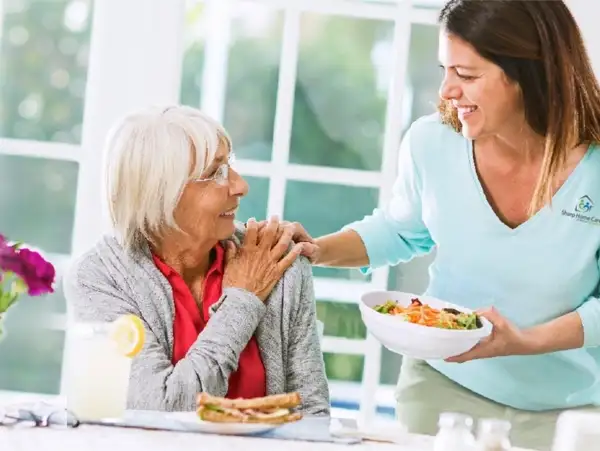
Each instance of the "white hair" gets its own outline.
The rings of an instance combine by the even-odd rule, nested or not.
[[[155,107],[130,114],[117,123],[109,134],[105,151],[105,169],[106,199],[113,227],[122,244],[128,249],[138,248],[146,240],[152,242],[167,228],[179,229],[174,218],[174,212],[186,184],[192,177],[198,177],[211,163],[221,143],[225,143],[231,148],[230,138],[222,125],[199,110],[185,106]]]

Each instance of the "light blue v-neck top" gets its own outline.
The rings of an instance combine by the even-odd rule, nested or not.
[[[600,300],[597,296],[600,278],[599,260],[600,238],[600,147],[592,146],[553,199],[552,203],[519,227],[512,229],[501,222],[487,201],[474,166],[471,142],[440,122],[437,114],[417,120],[403,139],[399,159],[399,173],[389,205],[346,227],[357,231],[364,241],[371,265],[363,270],[405,262],[436,249],[436,258],[429,271],[430,281],[426,294],[474,309],[493,305],[506,317],[520,327],[525,328],[546,322],[572,311],[579,312],[584,326],[585,346],[581,349],[542,355],[501,357],[458,364],[430,360],[432,366],[459,384],[491,400],[517,408],[536,411],[600,403]]]

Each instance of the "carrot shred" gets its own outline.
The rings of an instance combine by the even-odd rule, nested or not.
[[[449,329],[464,329],[464,315],[458,315],[450,311],[437,309],[421,302],[418,298],[413,298],[409,306],[404,307],[393,301],[389,301],[383,306],[387,309],[383,312],[393,316],[401,316],[408,322],[425,326]],[[463,325],[459,323],[459,316],[463,316]]]

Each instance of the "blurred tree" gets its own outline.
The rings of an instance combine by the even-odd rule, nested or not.
[[[19,139],[73,143],[79,143],[80,139],[89,46],[92,0],[3,0],[0,48],[0,136]],[[0,232],[12,239],[26,241],[48,252],[70,253],[78,167],[76,163],[47,159],[0,155]],[[53,393],[58,393],[62,360],[64,332],[47,328],[49,314],[64,312],[64,298],[59,286],[56,294],[42,299],[24,299],[8,314],[7,333],[0,347],[0,389]]]
[[[0,45],[0,94],[0,136],[32,140],[76,143],[80,141],[84,94],[87,72],[92,4],[92,0],[6,0],[4,8],[4,15]]]

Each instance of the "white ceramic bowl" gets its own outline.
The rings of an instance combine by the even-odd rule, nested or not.
[[[418,298],[423,304],[427,304],[436,309],[447,308],[453,308],[466,313],[472,312],[472,310],[431,297],[393,291],[374,291],[363,294],[359,305],[363,321],[371,334],[384,346],[391,351],[405,356],[427,360],[444,359],[461,354],[471,349],[483,338],[491,334],[492,326],[488,320],[481,318],[484,327],[473,330],[450,330],[414,324],[393,316],[380,313],[374,310],[374,306],[390,301],[398,302],[402,306],[408,306],[413,298]]]

